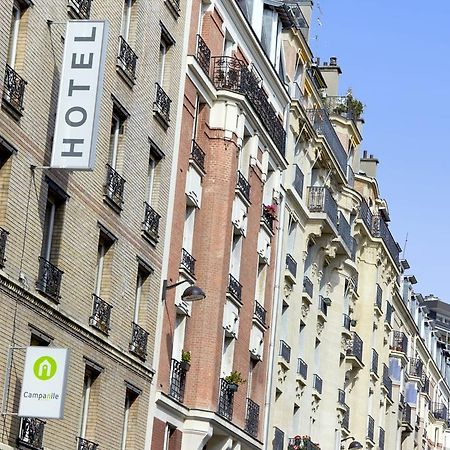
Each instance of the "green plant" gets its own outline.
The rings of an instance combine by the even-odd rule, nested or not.
[[[247,380],[243,379],[241,373],[237,371],[232,371],[229,375],[224,378],[228,383],[233,384],[239,385],[245,383],[246,381]]]
[[[181,361],[183,362],[190,363],[191,359],[191,355],[190,351],[186,351],[182,350]]]

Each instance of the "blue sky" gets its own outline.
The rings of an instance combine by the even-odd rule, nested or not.
[[[449,230],[450,226],[450,79],[450,2],[439,0],[434,2],[371,0],[315,0],[313,25],[310,44],[315,55],[326,61],[331,56],[336,56],[343,72],[340,83],[342,95],[351,86],[354,95],[366,105],[364,116],[366,122],[362,148],[379,158],[378,177],[382,197],[388,200],[391,220],[390,229],[403,248],[407,232],[406,256],[411,266],[410,272],[419,280],[415,290],[424,294],[433,293],[450,303],[450,274],[449,270],[450,250]],[[322,24],[318,25],[317,16]]]

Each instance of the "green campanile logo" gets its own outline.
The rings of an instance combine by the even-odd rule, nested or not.
[[[33,368],[34,374],[36,378],[42,381],[46,381],[51,379],[55,374],[57,370],[57,363],[52,357],[48,356],[42,356],[35,361]]]

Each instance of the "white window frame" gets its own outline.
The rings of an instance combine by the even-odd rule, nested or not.
[[[15,66],[17,54],[18,40],[19,35],[20,23],[22,13],[22,9],[16,0],[14,1],[13,6],[11,22],[9,46],[8,51],[8,65],[14,70]]]
[[[52,246],[54,229],[54,225],[56,210],[56,205],[54,201],[50,198],[47,199],[46,209],[45,228],[44,235],[46,240],[44,249],[43,256],[46,261],[50,261],[51,251]]]
[[[133,1],[135,0],[124,0],[123,7],[122,20],[121,31],[121,35],[124,40],[128,43],[130,27],[132,9]]]
[[[111,127],[110,146],[110,165],[115,171],[117,166],[118,152],[120,133],[121,127],[123,122],[117,114],[113,114],[112,119]]]

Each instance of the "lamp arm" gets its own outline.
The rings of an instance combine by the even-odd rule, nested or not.
[[[191,280],[185,279],[171,285],[168,285],[166,280],[163,281],[162,294],[162,301],[165,301],[166,299],[166,293],[168,289],[171,289],[181,285],[185,283],[189,283],[190,285],[194,284],[190,281]]]

